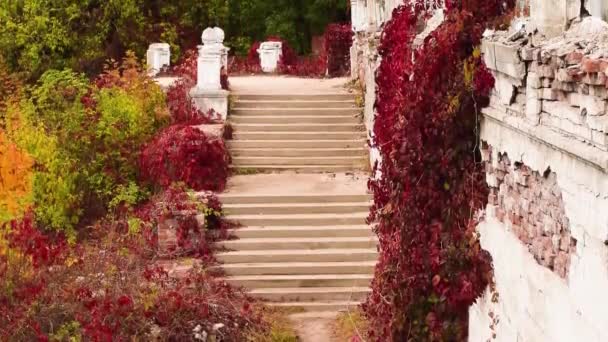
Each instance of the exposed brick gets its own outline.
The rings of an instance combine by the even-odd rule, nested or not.
[[[582,52],[577,51],[573,51],[566,56],[566,63],[570,65],[582,63],[581,62],[584,56]]]
[[[600,61],[595,59],[584,57],[581,62],[581,70],[582,70],[587,73],[596,73],[600,72]]]
[[[490,187],[489,203],[496,205],[495,216],[499,221],[507,223],[511,231],[528,249],[538,263],[552,270],[561,277],[566,277],[571,255],[576,249],[576,241],[571,238],[568,218],[566,216],[561,191],[557,182],[557,175],[551,172],[546,178],[538,172],[532,170],[524,164],[516,163],[512,166],[507,154],[498,153],[498,161],[494,161],[496,167],[486,168],[488,177],[496,177],[497,183]]]

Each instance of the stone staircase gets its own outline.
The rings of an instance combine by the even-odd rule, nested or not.
[[[268,301],[273,305],[304,311],[322,312],[342,310],[359,304],[367,295],[377,257],[376,238],[365,221],[370,203],[370,198],[367,194],[353,195],[340,195],[328,193],[315,195],[258,195],[246,196],[225,194],[221,196],[228,219],[240,222],[243,226],[231,232],[240,239],[221,242],[221,246],[231,251],[217,253],[229,283],[247,288],[252,296]]]
[[[377,257],[377,239],[366,222],[372,197],[366,191],[368,160],[365,135],[353,95],[335,93],[319,95],[236,95],[228,119],[234,130],[233,139],[228,144],[233,160],[233,169],[240,170],[252,169],[257,172],[239,172],[229,180],[228,190],[220,196],[228,219],[239,223],[241,227],[230,232],[239,239],[218,242],[225,251],[216,254],[224,272],[226,281],[235,286],[242,286],[253,296],[261,299],[272,305],[286,308],[304,315],[325,315],[356,306],[367,296]]]
[[[229,119],[234,131],[233,140],[228,143],[233,160],[233,168],[260,171],[295,170],[309,172],[327,171],[340,172],[366,168],[368,164],[365,133],[360,118],[361,109],[356,107],[354,96],[350,94],[326,94],[324,95],[236,95],[233,102],[233,107]]]

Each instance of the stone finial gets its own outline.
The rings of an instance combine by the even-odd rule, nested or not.
[[[225,38],[225,34],[223,30],[221,28],[217,27],[207,27],[203,32],[201,38],[204,45],[219,44],[223,44]]]
[[[225,34],[223,30],[219,27],[214,27],[216,43],[221,44],[223,43],[225,38]]]
[[[214,28],[208,27],[203,32],[201,37],[204,45],[208,45],[215,44],[217,40],[216,37],[216,31]]]

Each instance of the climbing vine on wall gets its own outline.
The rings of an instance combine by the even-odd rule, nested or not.
[[[446,20],[417,47],[413,46],[418,20],[431,15],[425,9],[423,0],[398,7],[384,29],[379,52],[383,58],[375,79],[378,83],[374,143],[381,153],[382,161],[376,168],[382,175],[368,184],[374,194],[374,204],[370,216],[380,240],[381,252],[372,291],[364,309],[372,322],[372,338],[379,341],[465,341],[467,336],[468,309],[490,282],[492,273],[489,255],[481,249],[475,229],[477,211],[486,205],[488,192],[478,150],[478,114],[494,84],[493,78],[483,64],[478,47],[485,27],[512,7],[512,1],[492,0],[448,0],[445,4]]]

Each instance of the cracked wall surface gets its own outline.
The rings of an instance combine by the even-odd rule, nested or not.
[[[587,16],[580,1],[543,1],[542,6],[531,0],[531,18],[518,19],[510,32],[488,32],[482,46],[485,61],[497,80],[489,106],[483,110],[481,138],[484,143],[483,153],[491,194],[479,229],[482,246],[492,254],[498,300],[494,302],[489,291],[470,310],[470,341],[486,341],[495,333],[497,341],[608,341],[608,208],[608,24],[598,18]],[[541,26],[560,16],[562,28],[555,33]],[[538,20],[539,10],[545,16]],[[491,324],[498,317],[499,324]],[[572,6],[571,17],[567,7]]]

